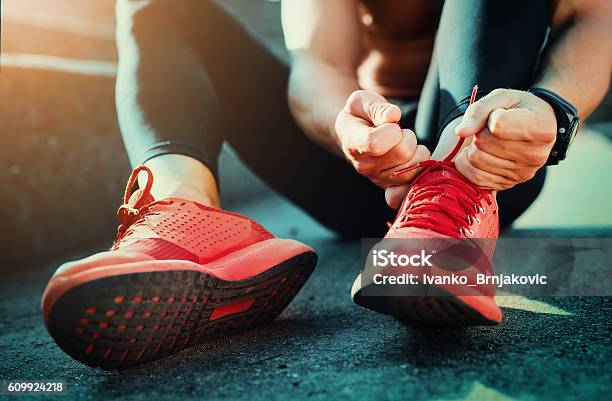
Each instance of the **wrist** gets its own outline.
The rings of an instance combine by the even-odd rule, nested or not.
[[[576,134],[579,124],[579,119],[577,111],[575,107],[565,99],[555,92],[549,89],[538,87],[533,87],[527,91],[538,97],[550,106],[553,112],[554,117],[556,120],[556,140],[551,151],[549,158],[546,165],[556,165],[565,158],[572,141]]]

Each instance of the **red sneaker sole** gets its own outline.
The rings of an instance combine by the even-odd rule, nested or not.
[[[166,269],[162,270],[110,275],[83,282],[66,290],[50,306],[46,317],[47,329],[58,345],[73,358],[90,366],[106,369],[123,369],[183,350],[211,338],[231,335],[271,321],[282,312],[307,280],[316,265],[317,255],[313,252],[304,252],[250,278],[232,281],[221,279],[206,271]]]
[[[438,325],[494,325],[500,323],[502,315],[501,310],[493,299],[485,296],[463,295],[455,295],[443,288],[432,286],[427,289],[427,295],[420,295],[410,296],[406,295],[398,296],[365,296],[361,293],[366,286],[358,289],[353,295],[353,301],[360,306],[377,312],[393,316],[403,321],[414,321]]]

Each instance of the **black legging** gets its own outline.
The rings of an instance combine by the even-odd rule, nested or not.
[[[221,7],[209,0],[157,0],[141,1],[119,0],[117,6],[117,33],[120,65],[118,77],[117,105],[124,141],[133,167],[161,154],[184,154],[200,160],[216,172],[218,157],[223,141],[227,141],[249,167],[271,186],[328,227],[347,237],[380,236],[386,231],[385,222],[392,219],[395,212],[385,204],[383,191],[358,173],[345,161],[331,154],[308,139],[295,122],[289,110],[286,93],[290,67],[261,44],[236,20]],[[502,87],[525,89],[530,86],[544,43],[549,22],[546,0],[497,1],[454,0],[446,2],[441,14],[432,64],[419,101],[402,100],[403,115],[402,124],[407,128],[414,128],[423,142],[432,148],[445,124],[465,111],[467,97],[476,82],[485,91]],[[532,180],[498,194],[501,224],[505,228],[524,211],[538,195],[544,182],[545,169],[541,169]],[[138,108],[145,121],[134,121],[133,113],[123,113]]]

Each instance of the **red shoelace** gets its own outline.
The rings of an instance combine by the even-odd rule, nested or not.
[[[153,174],[148,167],[141,165],[134,169],[130,176],[126,186],[123,198],[123,204],[117,209],[117,215],[120,223],[118,227],[114,245],[111,249],[116,249],[120,241],[125,235],[129,234],[129,228],[149,214],[153,205],[161,203],[166,201],[159,201],[155,202],[151,196],[150,192],[153,184]],[[134,197],[131,197],[132,189],[138,178],[138,174],[142,171],[147,172],[147,180],[145,186],[142,190],[136,192]]]
[[[392,175],[397,176],[421,168],[425,168],[414,181],[400,210],[400,214],[396,221],[397,227],[414,227],[428,229],[453,237],[474,234],[467,228],[473,220],[478,221],[476,214],[483,209],[480,203],[482,197],[481,190],[461,175],[456,169],[452,160],[461,149],[465,139],[460,137],[458,142],[453,149],[442,161],[428,160],[398,171]],[[421,185],[419,181],[421,177],[432,173],[436,170],[440,171],[439,176],[426,182]],[[476,84],[471,93],[470,104],[474,103],[478,88]],[[453,200],[443,203],[439,201],[444,197]],[[440,214],[449,217],[440,219]],[[432,200],[436,197],[441,198],[437,201]]]

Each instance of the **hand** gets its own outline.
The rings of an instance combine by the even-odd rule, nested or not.
[[[473,137],[473,141],[457,155],[455,162],[458,170],[471,181],[479,186],[495,190],[504,190],[531,179],[546,162],[556,139],[556,119],[553,109],[547,102],[528,92],[505,89],[496,89],[470,106],[455,131],[461,137]]]
[[[419,171],[415,171],[392,178],[394,172],[430,158],[430,153],[424,145],[417,145],[417,140],[414,132],[408,129],[401,129],[398,123],[401,117],[401,111],[397,106],[387,102],[385,98],[373,92],[360,90],[352,93],[343,109],[336,118],[335,129],[341,144],[344,155],[358,172],[368,178],[377,185],[384,188],[406,184],[411,181]]]

